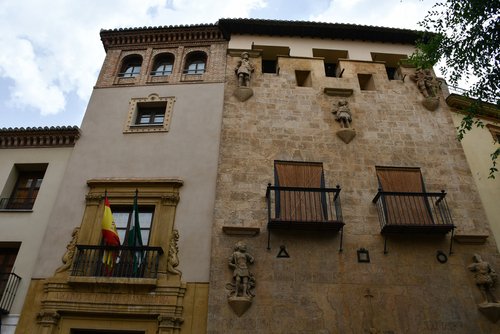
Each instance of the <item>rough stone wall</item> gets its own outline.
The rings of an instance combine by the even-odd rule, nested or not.
[[[262,74],[259,58],[250,58],[256,67],[251,84],[254,94],[247,102],[239,102],[233,95],[237,85],[234,69],[239,58],[228,55],[223,125],[219,161],[214,227],[213,231],[208,323],[208,333],[312,333],[363,333],[374,327],[381,333],[492,333],[496,327],[476,310],[482,297],[467,266],[472,262],[472,255],[477,252],[496,269],[500,271],[500,257],[491,236],[484,245],[454,244],[454,253],[444,265],[435,258],[437,250],[448,251],[450,235],[443,237],[389,237],[387,254],[383,253],[384,243],[375,206],[372,202],[378,187],[374,166],[396,166],[421,167],[427,190],[433,192],[445,189],[458,234],[490,233],[484,213],[462,149],[455,139],[454,127],[448,110],[442,98],[438,109],[432,113],[421,105],[422,96],[409,76],[415,69],[401,69],[404,80],[388,80],[383,63],[341,61],[342,78],[325,78],[322,60],[279,57],[279,74]],[[273,183],[273,160],[311,161],[322,162],[327,187],[341,186],[341,200],[345,225],[343,252],[338,253],[340,236],[317,233],[289,232],[273,232],[271,236],[271,251],[267,250],[267,211],[265,194],[267,183]],[[250,267],[256,278],[256,296],[247,312],[238,318],[228,306],[226,285],[233,277],[227,261],[239,239],[245,241],[256,262]],[[346,98],[353,114],[352,126],[358,134],[348,145],[334,134],[341,128],[331,112],[341,97],[323,94],[324,87],[353,89],[353,94]],[[260,234],[254,237],[240,235],[234,236],[223,233],[222,226],[260,227]],[[376,87],[373,91],[360,90],[356,73],[371,73]],[[297,87],[294,70],[311,71],[312,87]],[[357,263],[356,252],[362,246],[370,251],[371,263]],[[280,245],[285,245],[291,258],[276,258]]]

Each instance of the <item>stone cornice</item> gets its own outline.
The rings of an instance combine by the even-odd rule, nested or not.
[[[74,146],[80,135],[80,129],[76,126],[60,126],[55,127],[38,127],[16,128],[0,128],[0,149],[11,148],[27,148],[50,147],[69,147]]]
[[[473,104],[476,100],[461,95],[455,94],[450,94],[446,99],[446,103],[451,107],[457,109],[462,112],[464,111]],[[500,121],[500,108],[494,104],[482,102],[480,105],[476,115],[474,116],[487,118],[497,122]]]
[[[192,26],[176,26],[152,27],[134,28],[107,30],[101,30],[100,35],[105,50],[115,47],[131,47],[143,45],[150,46],[156,44],[164,44],[173,43],[177,44],[188,43],[192,44],[199,42],[208,43],[225,41],[223,34],[216,25],[194,25]]]

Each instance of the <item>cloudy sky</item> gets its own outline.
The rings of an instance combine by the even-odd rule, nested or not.
[[[0,0],[0,44],[2,48],[0,55],[0,128],[37,126],[80,125],[89,98],[105,55],[99,36],[100,29],[206,23],[214,23],[220,18],[253,18],[314,21],[371,25],[400,28],[419,29],[417,23],[434,4],[434,0],[244,0],[236,1],[218,0],[53,0],[49,2],[40,0]]]

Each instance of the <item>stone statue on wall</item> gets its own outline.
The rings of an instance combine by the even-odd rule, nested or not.
[[[350,124],[352,121],[352,114],[348,105],[348,102],[345,100],[341,100],[336,104],[338,105],[333,112],[334,116],[335,114],[335,119],[339,122],[342,128],[350,128]]]
[[[175,268],[179,265],[178,250],[179,252],[177,242],[178,244],[179,236],[178,230],[174,229],[172,237],[170,241],[169,248],[168,258],[167,271],[172,274],[176,275],[180,275],[183,273],[177,269]]]
[[[432,97],[437,97],[437,92],[438,86],[437,82],[434,78],[430,69],[418,69],[415,73],[410,76],[411,79],[416,82],[418,88],[425,98]]]
[[[332,113],[335,117],[335,120],[340,123],[341,129],[336,132],[337,136],[343,141],[347,144],[356,136],[356,132],[351,126],[352,118],[352,114],[347,100],[341,99],[334,105]]]
[[[500,319],[500,303],[494,294],[495,286],[496,285],[498,276],[489,263],[483,260],[480,255],[474,254],[473,258],[474,262],[468,266],[468,269],[473,272],[476,283],[482,294],[483,300],[478,306],[479,311],[485,315],[490,320],[495,323]]]
[[[429,69],[417,69],[415,73],[409,76],[413,80],[424,97],[423,103],[424,107],[431,111],[436,110],[439,105],[438,90],[439,85],[437,81],[432,74],[432,71]]]
[[[479,288],[481,292],[484,299],[484,303],[498,303],[498,301],[493,294],[495,285],[496,285],[498,275],[496,273],[490,266],[488,262],[482,260],[479,254],[474,254],[473,259],[475,262],[468,266],[469,270],[475,273],[474,276],[475,276],[476,284]]]
[[[250,85],[251,75],[254,71],[254,67],[252,63],[250,62],[249,57],[249,53],[247,52],[243,52],[240,59],[237,64],[236,69],[235,67],[235,72],[238,78],[238,86],[241,87],[249,87]]]
[[[233,270],[233,281],[225,286],[229,290],[228,301],[234,312],[240,317],[250,306],[252,302],[252,298],[255,296],[252,290],[255,286],[255,279],[253,275],[248,269],[248,265],[254,263],[254,257],[247,252],[247,247],[245,243],[240,241],[235,244],[234,250],[231,256],[228,260],[229,267]]]
[[[76,250],[76,246],[79,232],[80,229],[81,228],[77,227],[73,230],[72,234],[72,238],[70,242],[68,243],[66,252],[65,253],[62,258],[63,265],[56,269],[56,273],[59,273],[67,270],[71,267]]]

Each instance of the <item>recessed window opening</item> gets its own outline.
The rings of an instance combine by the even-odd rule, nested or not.
[[[311,87],[312,85],[311,72],[309,71],[302,71],[296,70],[295,73],[296,78],[297,86],[304,87]]]
[[[276,74],[278,71],[278,56],[289,56],[290,52],[290,48],[286,46],[281,46],[259,45],[253,45],[252,48],[254,50],[258,50],[261,52],[262,64],[262,73],[271,73]]]
[[[166,103],[142,103],[137,105],[137,115],[135,125],[161,125],[164,123],[166,107]]]
[[[202,74],[205,72],[206,68],[207,55],[203,52],[202,52],[196,51],[198,52],[193,52],[187,55],[186,60],[186,64],[184,69],[184,73],[187,74]]]
[[[324,62],[325,76],[328,77],[337,77],[338,62],[340,58],[344,59],[348,59],[348,50],[320,49],[313,48],[313,57],[319,57],[324,58]]]
[[[150,75],[157,76],[166,76],[171,75],[173,70],[174,56],[170,54],[159,54],[155,59],[153,70]]]
[[[358,74],[358,80],[360,87],[361,90],[376,90],[372,74]]]
[[[121,77],[135,77],[139,75],[140,75],[142,63],[142,57],[138,55],[132,55],[125,58],[124,58],[122,66],[120,72],[118,76]]]
[[[401,79],[398,73],[397,69],[399,66],[401,61],[408,58],[406,54],[395,54],[381,53],[371,52],[372,59],[373,61],[384,62],[385,64],[387,76],[389,80],[396,80]]]
[[[33,207],[39,191],[41,187],[48,164],[16,164],[13,169],[9,177],[10,181],[10,186],[7,186],[2,193],[2,197],[10,193],[10,197],[0,198],[0,208],[10,210],[31,210]]]

